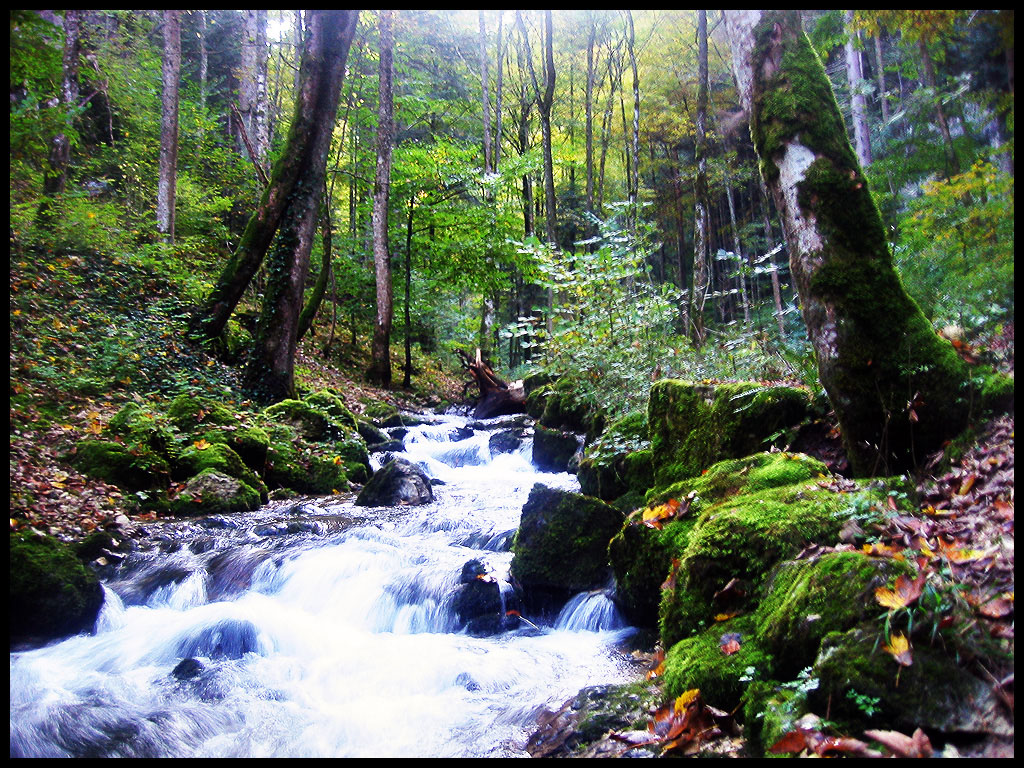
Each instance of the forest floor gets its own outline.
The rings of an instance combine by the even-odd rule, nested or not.
[[[170,397],[184,386],[245,407],[235,370],[183,340],[180,330],[187,308],[175,299],[174,286],[147,270],[114,258],[15,254],[11,258],[10,447],[10,530],[32,529],[75,541],[98,529],[123,530],[154,516],[141,514],[118,488],[81,475],[66,459],[77,440],[102,433],[106,423],[123,405],[145,393],[151,398]],[[999,645],[1001,654],[976,663],[1013,720],[1014,552],[1014,422],[1012,414],[981,425],[952,464],[933,456],[918,487],[915,514],[895,514],[868,537],[878,555],[913,549],[943,581],[957,585],[957,595],[969,604],[973,618],[962,630]],[[361,380],[368,363],[366,351],[346,344],[335,345],[329,358],[322,354],[323,335],[303,342],[296,365],[300,380],[310,391],[330,386],[358,413],[365,398],[389,402],[407,410],[427,410],[460,399],[466,376],[419,359],[414,391],[373,387]],[[988,756],[1013,756],[1013,741],[992,737],[971,752]],[[847,481],[835,478],[837,493]],[[1004,657],[1005,663],[991,664],[990,659]]]

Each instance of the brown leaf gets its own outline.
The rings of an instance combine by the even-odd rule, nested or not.
[[[801,752],[808,746],[806,734],[798,729],[787,733],[773,745],[767,751],[774,754],[783,754]]]
[[[919,727],[911,737],[897,731],[875,730],[864,731],[865,736],[881,744],[898,757],[917,758],[931,757],[933,749],[927,736]]]

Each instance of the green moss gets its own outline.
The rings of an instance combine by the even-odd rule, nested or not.
[[[768,387],[752,382],[706,386],[684,381],[662,380],[653,385],[649,401],[648,416],[655,481],[657,485],[664,485],[698,475],[717,461],[750,455],[780,442],[787,430],[797,425],[806,415],[809,403],[809,394],[793,387]]]
[[[377,424],[381,424],[388,419],[398,414],[398,410],[395,406],[385,402],[373,400],[368,398],[362,398],[361,401],[364,405],[363,416]]]
[[[548,589],[572,593],[603,586],[608,576],[607,553],[608,543],[621,527],[622,515],[612,507],[596,499],[578,494],[557,490],[538,484],[532,489],[522,512],[521,521],[512,546],[513,556],[510,574],[526,588]]]
[[[358,430],[356,418],[337,394],[328,389],[325,389],[304,397],[305,402],[325,413],[334,422],[354,431]]]
[[[810,543],[834,539],[843,524],[836,513],[844,507],[844,500],[837,494],[819,489],[812,483],[787,486],[738,495],[712,505],[704,511],[689,538],[675,586],[663,592],[659,616],[659,625],[664,645],[670,645],[710,622],[716,614],[749,608],[773,565],[781,560],[792,557]],[[735,578],[738,586],[716,602],[714,594],[725,588]]]
[[[266,430],[253,426],[229,426],[218,429],[208,430],[202,434],[202,438],[209,443],[226,444],[236,452],[248,468],[260,475],[264,468],[270,441]]]
[[[70,460],[83,473],[133,492],[168,488],[171,476],[170,465],[162,456],[143,448],[131,448],[116,442],[103,440],[86,440],[77,443],[75,451]]]
[[[290,489],[299,493],[318,494],[329,494],[336,490],[346,490],[349,486],[346,464],[333,450],[335,444],[308,443],[301,439],[294,428],[285,424],[268,425],[267,431],[271,441],[268,449],[264,477],[270,489]]]
[[[664,679],[666,695],[674,698],[691,689],[699,689],[704,700],[710,705],[730,711],[737,708],[746,689],[745,677],[749,667],[763,672],[772,669],[774,662],[771,656],[760,647],[755,638],[753,620],[749,617],[741,617],[718,623],[697,635],[674,644],[666,654]],[[739,635],[740,650],[730,654],[722,653],[723,635]]]
[[[97,577],[76,557],[74,548],[49,536],[22,532],[11,534],[9,556],[10,573],[9,588],[9,633],[11,641],[26,639],[48,640],[79,632],[91,630],[103,602],[103,593]]]
[[[250,487],[258,490],[260,496],[265,499],[267,494],[267,488],[262,479],[247,466],[233,449],[225,443],[214,443],[202,450],[194,445],[185,449],[180,456],[176,469],[179,477],[189,477],[197,475],[207,470],[212,470],[240,480]]]
[[[168,417],[181,430],[187,432],[191,431],[201,424],[206,425],[232,425],[238,423],[234,412],[222,404],[212,399],[183,393],[173,400],[168,409]]]
[[[168,460],[172,460],[178,450],[174,431],[166,416],[154,409],[145,407],[138,403],[132,402],[125,405],[108,423],[108,430],[122,437],[128,446],[150,451]]]
[[[913,569],[904,562],[889,558],[872,558],[858,552],[837,552],[827,554],[818,559],[784,562],[776,568],[766,584],[765,595],[756,612],[757,632],[761,645],[781,662],[776,673],[786,677],[795,676],[799,670],[811,666],[818,653],[822,638],[831,632],[844,631],[878,614],[878,605],[874,598],[874,590],[889,583],[900,574],[913,575]]]
[[[256,510],[266,496],[266,492],[260,493],[244,481],[213,468],[206,468],[198,473],[186,483],[185,488],[170,502],[168,510],[171,514],[179,516],[197,516]]]

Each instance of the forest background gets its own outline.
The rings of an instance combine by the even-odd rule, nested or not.
[[[790,379],[821,388],[791,281],[781,225],[760,179],[718,11],[361,11],[348,52],[330,143],[299,327],[324,359],[388,387],[395,367],[405,388],[437,389],[434,360],[454,370],[457,350],[479,348],[510,380],[537,370],[570,377],[581,400],[614,416],[642,407],[657,377]],[[12,412],[36,417],[64,398],[230,390],[257,342],[259,309],[278,278],[268,266],[255,273],[225,330],[202,350],[185,342],[187,320],[205,303],[236,249],[287,143],[301,83],[302,12],[254,11],[10,11]],[[958,11],[807,11],[802,19],[832,84],[878,207],[903,284],[935,327],[996,364],[1013,360],[1013,11]],[[385,303],[390,305],[384,361],[370,349]],[[379,223],[382,159],[390,161],[383,227]],[[382,86],[385,59],[393,58],[393,97]],[[188,361],[211,352],[198,372]]]

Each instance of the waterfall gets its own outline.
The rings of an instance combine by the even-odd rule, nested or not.
[[[105,603],[93,633],[10,655],[11,757],[520,757],[540,707],[558,707],[584,686],[628,680],[631,673],[615,649],[628,632],[607,592],[587,593],[571,600],[554,626],[529,624],[480,638],[467,632],[454,605],[464,564],[475,559],[486,578],[496,582],[503,612],[513,603],[508,577],[511,540],[530,489],[536,481],[571,491],[579,488],[574,475],[538,472],[531,464],[529,446],[491,458],[486,430],[469,429],[467,420],[454,417],[407,431],[402,455],[439,480],[432,505],[367,510],[330,496],[311,504],[270,505],[255,512],[200,520],[167,521],[150,526],[151,535],[104,579]]]

